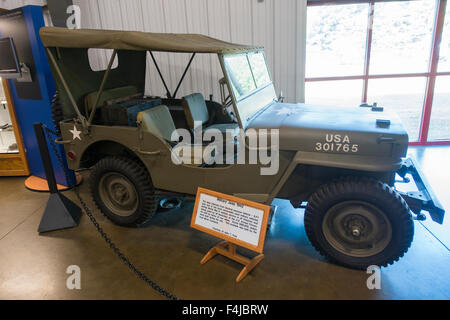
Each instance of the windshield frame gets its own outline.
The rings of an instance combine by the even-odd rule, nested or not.
[[[239,124],[240,128],[244,129],[244,122],[248,124],[248,119],[244,119],[243,122],[238,108],[238,103],[248,99],[263,90],[270,86],[274,86],[273,81],[269,66],[268,65],[264,49],[259,49],[257,50],[244,52],[232,53],[222,53],[218,54],[220,63],[228,88],[229,93],[232,99],[233,104],[233,108]],[[258,87],[254,78],[256,88],[249,92],[244,95],[237,98],[233,89],[229,74],[225,64],[225,57],[233,55],[246,55],[249,67],[253,75],[253,70],[250,62],[248,58],[248,54],[253,54],[256,53],[262,53],[264,58],[265,63],[268,76],[270,81],[265,84],[265,85]],[[259,110],[253,113],[250,118],[252,118],[267,106],[262,106]]]

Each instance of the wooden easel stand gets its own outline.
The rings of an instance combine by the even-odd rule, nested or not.
[[[260,254],[255,257],[250,259],[241,255],[236,252],[236,245],[232,243],[227,241],[223,241],[218,244],[209,250],[203,258],[200,263],[204,264],[218,254],[225,256],[239,263],[244,265],[244,267],[237,277],[235,282],[239,282],[264,258],[264,254]]]

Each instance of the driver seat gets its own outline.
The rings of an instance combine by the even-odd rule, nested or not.
[[[188,125],[190,129],[194,131],[200,129],[217,129],[225,134],[227,129],[232,130],[236,132],[239,128],[238,123],[223,123],[217,124],[207,125],[210,117],[209,114],[204,97],[201,93],[193,93],[182,98],[182,104]]]
[[[176,128],[168,107],[164,105],[160,105],[155,107],[142,111],[137,114],[137,120],[141,125],[143,130],[144,130],[163,139],[168,142],[174,149],[180,137],[176,131]],[[201,145],[190,145],[190,155],[177,154],[180,161],[189,166],[203,166],[203,155],[205,146]],[[209,155],[211,159],[206,159],[208,164],[213,163],[214,159],[217,155]],[[194,152],[197,148],[201,148],[201,151]]]

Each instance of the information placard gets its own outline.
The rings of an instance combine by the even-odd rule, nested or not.
[[[262,253],[263,249],[270,208],[270,206],[225,194],[199,187],[197,191],[196,199],[191,223],[191,227],[238,245],[260,253]]]

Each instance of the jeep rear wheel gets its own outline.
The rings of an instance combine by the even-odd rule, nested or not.
[[[146,169],[137,162],[127,158],[126,157],[107,157],[99,161],[92,170],[90,178],[91,191],[94,201],[104,215],[116,224],[125,226],[136,227],[142,224],[151,218],[156,211],[158,203],[154,193],[154,189],[149,175]]]
[[[406,253],[413,239],[414,227],[411,215],[407,204],[399,194],[387,185],[374,179],[363,177],[348,177],[321,186],[309,199],[304,218],[306,232],[310,241],[319,252],[332,262],[356,269],[364,269],[371,265],[386,266],[396,261]]]

